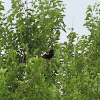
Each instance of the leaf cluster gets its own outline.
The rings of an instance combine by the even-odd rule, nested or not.
[[[6,14],[0,13],[1,17],[0,26],[0,80],[0,100],[99,100],[100,96],[100,15],[100,5],[96,3],[93,7],[89,5],[87,9],[86,15],[86,23],[84,24],[90,32],[89,36],[82,35],[84,36],[79,37],[73,29],[68,35],[67,38],[68,42],[60,43],[58,41],[60,37],[61,30],[65,31],[65,25],[63,20],[64,16],[64,10],[65,8],[62,0],[32,0],[31,2],[19,0],[11,0],[12,5],[10,10]],[[51,48],[55,49],[55,53],[54,57],[50,60],[46,60],[40,57],[42,53]],[[0,11],[4,10],[4,7],[0,1]]]

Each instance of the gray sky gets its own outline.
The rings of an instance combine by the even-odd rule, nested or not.
[[[67,34],[71,31],[68,30],[68,28],[72,28],[73,25],[73,27],[75,32],[78,33],[79,36],[84,35],[89,35],[89,32],[85,26],[82,25],[85,23],[85,20],[84,20],[86,16],[86,13],[88,5],[93,5],[97,2],[99,2],[99,0],[63,0],[66,5],[66,11],[65,12],[66,16],[64,20],[66,25],[67,25],[67,29],[66,27],[67,32],[65,36],[64,34],[61,34],[61,41],[62,43],[65,39],[66,41],[66,35],[69,35]]]
[[[72,28],[73,25],[73,27],[75,32],[79,34],[79,36],[84,35],[84,34],[87,35],[89,34],[89,32],[83,25],[85,22],[85,20],[84,20],[86,16],[86,12],[88,4],[89,5],[93,5],[96,3],[94,2],[99,2],[99,0],[63,0],[64,2],[65,5],[66,3],[66,8],[65,12],[66,18],[65,16],[64,21],[67,26],[66,28],[67,32],[68,33],[63,33],[62,31],[61,38],[61,42],[66,41],[66,34],[67,36],[70,31],[69,32],[68,28]],[[12,0],[1,0],[5,2],[5,5],[4,3],[6,10],[9,10],[11,5],[10,2]]]

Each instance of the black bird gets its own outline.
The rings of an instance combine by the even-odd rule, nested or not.
[[[50,51],[46,53],[42,56],[41,57],[45,59],[49,59],[50,60],[54,55],[54,49],[51,49]]]

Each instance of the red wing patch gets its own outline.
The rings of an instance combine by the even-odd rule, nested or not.
[[[51,54],[49,53],[49,52],[45,54],[47,55]]]

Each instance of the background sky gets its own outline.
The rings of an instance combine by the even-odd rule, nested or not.
[[[69,32],[68,28],[72,28],[73,27],[75,32],[80,36],[83,35],[89,35],[90,34],[86,27],[82,25],[85,23],[86,13],[88,5],[93,5],[97,2],[99,2],[99,0],[63,0],[64,2],[65,5],[66,3],[66,8],[65,12],[66,16],[64,19],[65,24],[67,25],[66,29],[67,31],[66,35],[63,34],[61,34],[61,41],[62,43],[65,39],[66,41],[66,36],[70,31]]]
[[[69,32],[68,28],[72,28],[73,27],[75,32],[80,36],[83,35],[88,35],[89,33],[89,31],[85,28],[86,27],[82,25],[85,23],[85,20],[84,20],[86,16],[86,12],[88,5],[93,5],[97,2],[100,2],[99,0],[63,0],[64,4],[66,4],[65,8],[66,7],[65,13],[66,17],[65,16],[64,21],[67,27],[66,28],[67,33],[66,31],[66,33],[62,32],[61,34],[61,38],[60,42],[62,42],[66,41],[67,38],[66,37],[70,31]],[[4,3],[5,9],[6,11],[10,9],[11,5],[11,0],[0,0],[6,2]]]

